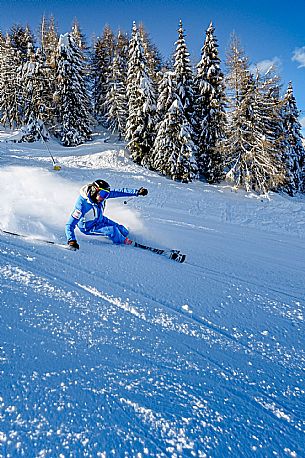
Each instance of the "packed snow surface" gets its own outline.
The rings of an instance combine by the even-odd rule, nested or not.
[[[305,336],[304,315],[305,293],[305,199],[273,194],[264,199],[243,191],[233,192],[227,184],[211,186],[201,182],[186,184],[176,183],[134,164],[123,149],[123,145],[98,133],[91,143],[74,148],[64,148],[54,142],[49,143],[50,150],[62,166],[61,172],[54,171],[45,144],[4,143],[11,133],[2,131],[0,154],[1,229],[32,236],[32,240],[0,233],[0,303],[1,329],[0,354],[0,457],[198,457],[305,456]],[[105,238],[90,238],[77,233],[80,251],[73,252],[37,241],[43,239],[65,244],[64,226],[81,186],[98,178],[106,179],[114,187],[148,188],[149,196],[107,202],[106,215],[130,228],[130,238],[158,247],[176,248],[187,254],[187,262],[179,264],[158,255],[127,246],[114,246]]]

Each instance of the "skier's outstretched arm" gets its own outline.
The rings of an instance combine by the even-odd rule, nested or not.
[[[144,196],[148,194],[148,190],[145,188],[141,187],[140,189],[135,189],[125,188],[115,189],[111,190],[109,195],[108,198],[126,197],[129,196],[137,196],[141,195]]]

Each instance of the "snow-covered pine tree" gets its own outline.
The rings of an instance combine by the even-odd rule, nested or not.
[[[41,19],[41,20],[38,32],[40,43],[42,50],[45,44],[46,37],[48,26],[48,21],[45,15],[43,15]]]
[[[192,139],[192,128],[184,113],[184,108],[179,98],[173,93],[172,95],[173,101],[167,111],[163,120],[159,123],[158,130],[153,149],[153,168],[162,174],[167,176],[174,180],[181,181],[185,183],[189,182],[198,177],[198,170],[196,160],[197,149]],[[171,78],[170,73],[165,76],[167,80]]]
[[[86,51],[88,48],[87,44],[86,43],[86,38],[82,31],[81,30],[78,20],[75,17],[72,27],[71,34],[73,37],[75,41],[78,46],[82,51]]]
[[[1,31],[0,32],[0,61],[3,55],[4,57],[5,51],[5,47],[6,39],[5,35],[4,37]]]
[[[129,38],[127,33],[123,33],[120,29],[117,36],[117,38],[115,48],[115,53],[119,58],[120,64],[122,67],[123,71],[127,79],[128,62]]]
[[[253,135],[253,157],[255,176],[252,180],[252,188],[261,194],[271,190],[276,191],[280,189],[284,180],[284,169],[282,161],[283,124],[280,114],[281,104],[279,98],[279,78],[274,74],[272,68],[265,76],[265,81],[263,86],[260,81],[251,76],[254,86],[255,102],[253,105],[253,121],[252,125]],[[261,184],[265,182],[264,186]]]
[[[268,126],[268,111],[265,107],[265,102],[254,78],[241,62],[236,59],[235,61],[242,71],[238,80],[234,79],[235,85],[235,89],[238,96],[235,100],[235,108],[230,114],[230,121],[226,138],[220,145],[226,153],[226,177],[233,182],[236,187],[243,187],[248,191],[252,190],[260,194],[266,194],[268,191],[277,189],[283,181],[283,169],[278,150],[278,144],[274,142],[273,136],[269,135]],[[242,55],[239,48],[238,52],[240,57]]]
[[[59,37],[56,25],[55,24],[55,20],[53,16],[50,17],[49,21],[43,16],[41,21],[40,30],[40,38],[41,48],[42,54],[44,54],[46,58],[46,63],[49,67],[54,69],[56,67],[55,63]]]
[[[188,51],[185,39],[185,35],[182,23],[182,20],[180,20],[178,32],[178,40],[175,42],[176,48],[174,55],[174,68],[176,83],[176,90],[184,110],[184,113],[189,122],[191,126],[195,126],[193,103],[194,103],[193,82],[193,75]]]
[[[127,96],[126,92],[127,88],[127,75],[126,42],[122,36],[121,32],[119,32],[117,42],[116,50],[112,65],[111,74],[108,81],[108,90],[106,96],[105,104],[106,120],[108,128],[114,133],[117,132],[120,140],[124,135],[126,126],[128,111]]]
[[[246,170],[246,176],[244,176],[243,167],[240,163],[246,150],[243,148],[246,143],[246,131],[244,128],[248,121],[248,119],[244,117],[248,115],[248,111],[243,112],[242,108],[246,107],[246,104],[241,105],[246,96],[250,73],[249,68],[248,59],[245,54],[236,35],[232,33],[230,45],[227,55],[227,59],[226,63],[228,71],[226,77],[226,82],[227,100],[229,109],[228,116],[228,121],[225,138],[220,143],[220,149],[224,158],[225,168],[224,170],[228,179],[233,182],[236,187],[243,186],[248,186],[249,178],[249,174]]]
[[[234,112],[234,110],[238,108],[243,98],[244,94],[244,88],[245,82],[248,78],[249,72],[249,64],[248,57],[246,56],[244,51],[237,36],[233,33],[231,37],[230,45],[228,50],[226,64],[228,71],[225,79],[226,85],[227,97],[229,112]]]
[[[82,143],[87,140],[91,139],[91,120],[89,99],[85,82],[85,65],[84,56],[80,49],[75,42],[71,34],[67,33],[60,36],[57,54],[57,113],[60,130],[59,135],[64,146],[75,146]]]
[[[56,109],[57,87],[56,75],[57,69],[56,60],[58,43],[59,37],[54,17],[52,15],[48,21],[44,16],[42,19],[40,27],[40,41],[41,45],[39,49],[39,54],[37,57],[43,70],[42,72],[47,82],[45,86],[45,94],[43,98],[45,101],[44,105],[47,109],[48,115],[45,121],[49,129],[53,130],[56,123]]]
[[[20,88],[18,83],[21,64],[21,57],[20,52],[16,48],[12,46],[9,34],[7,34],[5,40],[1,43],[0,62],[0,104],[1,122],[4,126],[8,125],[12,128],[21,126],[20,99]]]
[[[219,182],[224,176],[224,160],[221,151],[218,149],[219,141],[223,139],[225,135],[226,119],[225,108],[226,100],[225,93],[224,76],[220,67],[220,59],[218,53],[218,45],[214,34],[215,30],[211,22],[206,32],[205,41],[201,53],[201,59],[197,66],[197,72],[194,80],[195,98],[196,135],[198,150],[198,155],[197,160],[200,174],[204,175],[209,183]]]
[[[178,97],[176,90],[176,86],[175,73],[172,71],[167,71],[163,73],[163,74],[159,84],[158,92],[159,94],[157,104],[157,115],[159,120],[162,121],[170,108],[172,104]]]
[[[157,94],[158,85],[160,78],[160,74],[162,67],[162,58],[158,49],[153,43],[147,31],[146,31],[143,22],[139,26],[139,33],[141,41],[143,48],[145,59],[147,63],[148,72],[151,79],[155,86],[155,90]]]
[[[285,147],[283,156],[286,172],[286,177],[284,189],[292,196],[299,192],[305,192],[305,152],[302,140],[301,125],[298,119],[299,117],[299,113],[293,91],[292,81],[290,82],[283,100],[281,113],[284,127],[284,145]]]
[[[105,116],[106,115],[105,108],[105,102],[108,89],[108,82],[110,78],[113,58],[115,53],[115,37],[110,27],[106,25],[103,32],[103,35],[96,40],[94,47],[94,53],[92,61],[93,86],[92,90],[94,102],[94,112],[96,117],[102,124],[106,125]]]
[[[128,141],[128,147],[131,153],[133,160],[138,164],[150,166],[151,149],[153,145],[155,135],[156,113],[156,96],[153,83],[148,73],[147,66],[138,30],[134,22],[132,31],[132,35],[129,46],[129,54],[127,84],[128,110],[128,116],[126,128],[126,138]]]
[[[44,123],[50,123],[52,119],[51,113],[53,100],[52,96],[51,87],[50,70],[45,61],[45,56],[39,47],[35,52],[31,44],[29,44],[28,55],[28,60],[22,64],[19,85],[21,89],[22,111],[23,134],[21,138],[22,141],[36,141],[42,138],[45,140],[49,137],[45,127]]]
[[[159,94],[157,102],[157,116],[158,122],[156,126],[156,136],[152,151],[151,158],[151,167],[153,170],[157,170],[162,173],[162,171],[167,165],[169,151],[167,151],[165,155],[162,146],[166,143],[167,139],[162,137],[163,133],[165,133],[165,129],[159,134],[159,129],[174,101],[177,100],[175,75],[173,71],[168,70],[163,72],[162,77],[159,83],[158,94]]]
[[[283,121],[281,113],[282,106],[282,102],[280,98],[280,78],[278,77],[276,67],[273,65],[263,74],[257,69],[256,82],[257,89],[258,111],[257,119],[262,126],[265,137],[272,146],[273,144],[274,153],[272,154],[279,162],[283,163],[283,156],[285,148],[285,139]],[[280,182],[283,182],[283,169],[281,173],[281,178],[274,190],[279,190]]]
[[[85,83],[87,87],[89,95],[91,93],[92,86],[91,67],[91,59],[92,53],[87,43],[86,36],[82,31],[79,23],[77,19],[75,18],[73,23],[72,28],[71,34],[74,40],[81,51],[84,58],[84,65]],[[90,97],[90,110],[93,114],[94,108],[94,104]]]
[[[11,28],[9,33],[11,41],[11,46],[17,50],[15,51],[19,51],[22,60],[25,61],[27,60],[28,47],[30,46],[34,47],[34,35],[31,30],[29,26],[24,27],[18,24],[14,24]]]
[[[158,90],[158,95],[156,117],[156,136],[157,136],[160,124],[164,119],[173,102],[177,99],[177,95],[175,91],[175,76],[173,71],[164,71],[160,80]],[[163,159],[159,158],[159,153],[154,141],[153,150],[152,148],[151,156],[150,165],[151,169],[161,171],[162,165],[162,160],[164,159],[165,164],[167,160],[165,156]]]

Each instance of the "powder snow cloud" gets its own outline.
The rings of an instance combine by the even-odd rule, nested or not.
[[[64,228],[79,193],[80,183],[74,184],[59,176],[42,168],[13,166],[0,168],[1,197],[0,206],[1,221],[0,226],[4,229],[23,233],[42,238],[55,239],[54,231],[58,230],[60,234],[64,235]],[[114,202],[112,198],[107,204],[106,216],[125,225],[135,234],[147,234],[139,212],[130,206],[125,206],[119,202]]]

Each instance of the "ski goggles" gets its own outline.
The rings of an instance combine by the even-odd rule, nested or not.
[[[108,189],[98,188],[98,190],[97,195],[104,199],[105,199],[109,196],[110,192],[110,190]]]

